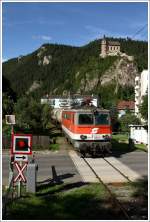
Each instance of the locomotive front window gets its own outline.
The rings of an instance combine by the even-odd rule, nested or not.
[[[89,125],[87,124],[91,125],[92,124],[93,126],[94,120],[94,119],[92,114],[79,114],[79,119],[78,123],[81,125]]]
[[[101,113],[99,113],[95,115],[95,124],[98,125],[109,125],[109,115],[107,114]]]

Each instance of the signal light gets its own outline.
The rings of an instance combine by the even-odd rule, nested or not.
[[[24,148],[26,145],[24,141],[20,141],[16,144],[21,148]]]
[[[12,154],[32,154],[31,146],[32,144],[32,135],[28,134],[14,134],[13,137],[13,143]]]

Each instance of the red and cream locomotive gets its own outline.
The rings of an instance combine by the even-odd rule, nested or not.
[[[111,152],[111,134],[112,136],[111,121],[109,111],[104,109],[94,108],[86,107],[88,108],[68,109],[59,109],[55,111],[55,115],[58,121],[61,125],[63,132],[68,141],[73,144],[73,145],[84,157],[87,153],[93,156],[100,154],[109,153]]]

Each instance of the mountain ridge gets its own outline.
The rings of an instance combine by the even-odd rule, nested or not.
[[[148,46],[147,42],[139,41],[134,41],[130,39],[123,39],[109,38],[109,40],[116,40],[120,42],[122,52],[135,57],[134,61],[129,61],[126,56],[122,57],[116,56],[109,56],[104,59],[99,57],[100,51],[100,40],[95,40],[84,46],[78,47],[55,44],[43,44],[40,48],[29,54],[20,58],[14,58],[3,63],[3,74],[9,81],[14,92],[19,96],[25,95],[26,93],[34,95],[37,99],[46,94],[54,95],[57,94],[70,93],[70,92],[74,93],[78,92],[82,94],[87,93],[105,94],[108,94],[106,88],[111,85],[112,91],[116,99],[120,99],[120,93],[124,92],[126,88],[130,91],[128,97],[133,97],[134,78],[138,73],[147,68]],[[105,95],[104,97],[109,99],[109,95]]]

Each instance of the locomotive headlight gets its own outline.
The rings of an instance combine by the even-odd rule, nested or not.
[[[79,137],[83,140],[87,139],[87,136],[86,135],[82,135]]]
[[[108,139],[110,139],[110,136],[108,135],[103,135],[103,138]]]

